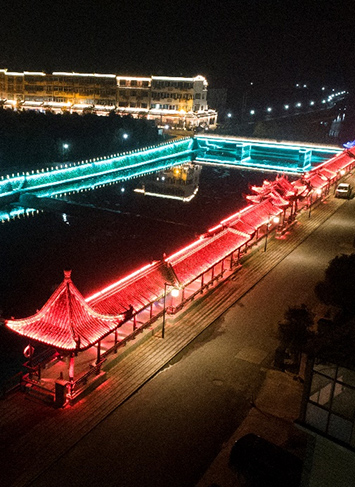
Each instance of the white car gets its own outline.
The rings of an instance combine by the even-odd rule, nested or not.
[[[345,198],[350,199],[352,192],[352,187],[347,183],[340,183],[337,187],[335,195],[338,198]]]

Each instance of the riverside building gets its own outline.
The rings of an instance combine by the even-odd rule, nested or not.
[[[217,120],[217,112],[208,108],[207,99],[207,80],[201,75],[192,78],[160,76],[142,77],[123,76],[112,74],[61,72],[46,73],[42,72],[12,72],[5,69],[0,69],[0,102],[5,108],[20,109],[52,110],[59,113],[65,111],[80,113],[91,111],[100,115],[104,115],[114,111],[120,114],[129,114],[135,118],[144,117],[156,121],[158,126],[179,129],[190,129],[201,127],[206,129],[215,127]]]

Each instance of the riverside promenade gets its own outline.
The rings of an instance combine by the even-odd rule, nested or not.
[[[97,389],[73,406],[58,410],[28,399],[26,395],[18,393],[8,397],[0,403],[1,448],[2,468],[0,472],[0,484],[6,486],[23,486],[28,485],[57,459],[64,454],[154,375],[239,299],[310,235],[315,229],[329,218],[344,202],[330,197],[312,210],[311,219],[307,211],[299,215],[296,221],[280,239],[270,238],[266,252],[264,252],[264,242],[260,242],[242,263],[241,267],[225,281],[173,317],[167,319],[165,340],[160,339],[161,321],[156,322],[153,328],[144,332],[119,352],[113,363],[107,365],[107,380]]]

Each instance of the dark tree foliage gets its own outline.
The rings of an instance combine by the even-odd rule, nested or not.
[[[285,313],[283,322],[279,323],[279,336],[281,344],[284,348],[297,355],[301,353],[306,347],[309,340],[313,335],[311,329],[314,324],[314,315],[303,303],[301,306],[289,307]]]
[[[342,255],[335,257],[329,264],[325,272],[325,277],[323,281],[318,282],[315,288],[315,292],[319,300],[325,304],[335,306],[341,309],[345,316],[355,316],[355,254],[346,255],[342,253]]]
[[[325,330],[323,327],[319,328],[317,334],[312,342],[312,352],[314,356],[326,362],[334,363],[340,365],[350,368],[355,368],[355,318],[352,318],[346,321],[335,320],[333,323],[329,323]]]
[[[157,130],[153,123],[144,118],[134,119],[130,116],[121,116],[112,112],[109,116],[98,116],[89,112],[83,115],[66,113],[56,114],[49,112],[4,110],[0,106],[0,172],[14,172],[40,168],[62,160],[75,161],[103,156],[157,143],[159,139]],[[63,143],[69,144],[69,148],[63,153]],[[124,133],[130,136],[126,139],[122,138]]]

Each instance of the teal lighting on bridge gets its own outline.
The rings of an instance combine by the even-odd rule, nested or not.
[[[309,170],[316,165],[328,159],[341,152],[338,147],[318,146],[311,144],[299,144],[284,142],[280,143],[271,141],[267,141],[248,139],[242,139],[235,137],[209,136],[201,135],[195,137],[197,144],[196,156],[195,160],[200,164],[215,164],[246,169],[279,172],[295,174],[302,173]]]
[[[0,221],[5,221],[34,210],[21,208],[19,201],[20,196],[27,193],[40,197],[55,197],[69,193],[89,190],[163,170],[170,167],[193,161],[203,164],[223,165],[244,169],[290,173],[302,173],[340,153],[341,149],[336,147],[318,146],[310,144],[296,144],[218,136],[200,135],[193,138],[185,138],[151,147],[73,163],[65,163],[43,169],[4,176],[0,177]]]

